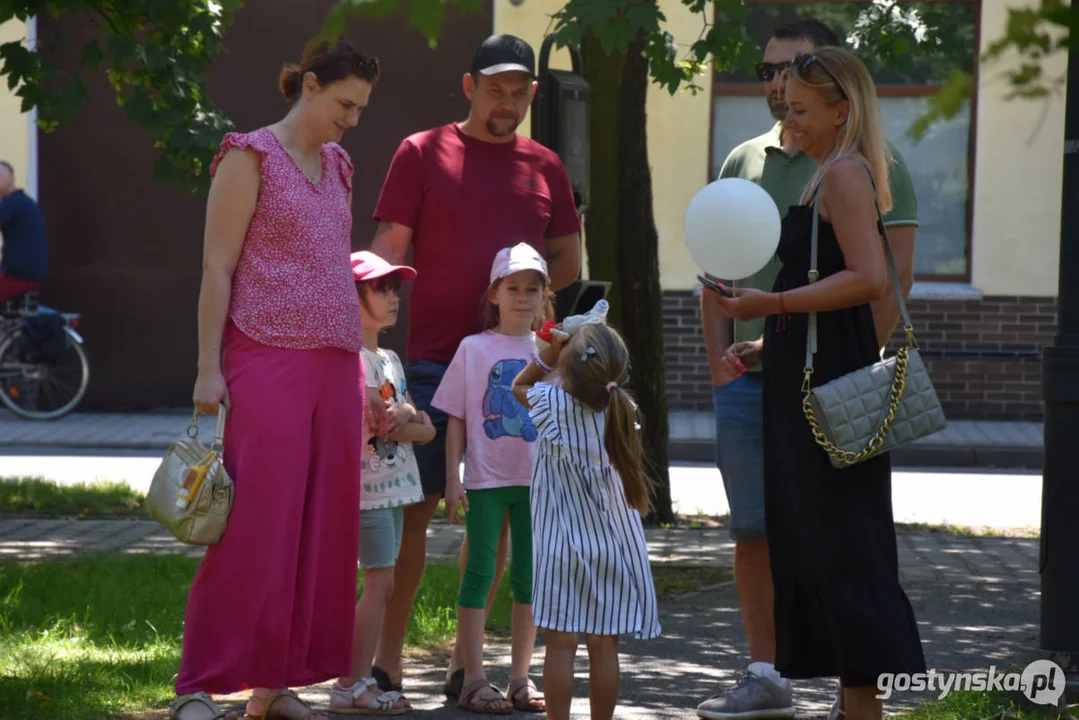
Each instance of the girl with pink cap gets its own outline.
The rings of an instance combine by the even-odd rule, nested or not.
[[[409,395],[401,360],[392,350],[379,348],[379,334],[396,324],[399,311],[398,288],[417,274],[412,267],[391,265],[375,254],[364,251],[351,254],[352,271],[359,295],[364,342],[361,353],[366,379],[366,394],[379,396],[386,405],[385,421],[372,428],[365,416],[363,439],[359,561],[364,577],[364,589],[355,611],[351,675],[339,678],[331,690],[330,712],[339,714],[396,715],[408,712],[412,707],[399,691],[381,692],[371,670],[384,613],[394,587],[394,569],[401,544],[404,506],[424,500],[413,445],[432,441],[436,431],[427,413],[417,411]]]

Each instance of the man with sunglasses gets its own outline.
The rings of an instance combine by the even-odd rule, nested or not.
[[[765,320],[740,322],[721,317],[716,304],[703,295],[701,313],[713,385],[716,431],[716,463],[721,473],[730,508],[731,535],[735,543],[735,579],[749,645],[750,665],[732,690],[704,701],[698,708],[698,716],[712,720],[795,717],[790,683],[774,669],[775,637],[772,578],[765,529],[763,459],[762,385],[759,362],[749,371],[726,353],[731,344],[758,341],[754,351],[759,353]],[[766,47],[762,62],[756,67],[775,126],[762,135],[742,143],[728,154],[720,172],[720,178],[736,177],[756,182],[770,194],[783,216],[800,196],[817,167],[813,159],[801,152],[793,138],[780,134],[787,110],[783,95],[786,72],[797,55],[812,52],[816,47],[841,44],[835,33],[820,21],[804,20],[777,27]],[[906,295],[911,285],[917,207],[911,176],[896,148],[889,146],[895,160],[888,173],[895,207],[884,217]],[[900,318],[893,292],[872,307],[882,347]],[[766,290],[772,288],[781,263],[775,257],[763,270],[736,285]]]

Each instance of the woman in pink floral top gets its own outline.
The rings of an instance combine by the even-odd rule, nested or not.
[[[223,462],[236,484],[235,500],[223,540],[208,549],[191,587],[185,618],[183,654],[170,716],[183,720],[226,716],[208,696],[253,689],[246,713],[254,718],[310,718],[310,710],[287,689],[348,675],[356,585],[363,401],[361,313],[350,267],[352,164],[338,142],[347,128],[355,127],[378,77],[378,63],[343,42],[310,49],[301,66],[287,66],[281,74],[281,90],[292,109],[279,123],[245,134],[227,133],[211,168],[213,181],[208,199],[202,284],[199,305],[199,357],[194,399],[198,412],[214,414],[220,401],[229,409]]]

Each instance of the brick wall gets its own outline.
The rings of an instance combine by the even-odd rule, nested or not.
[[[990,296],[977,300],[915,299],[908,304],[923,357],[948,416],[960,419],[1042,419],[1041,380],[1041,349],[1052,342],[1056,329],[1057,311],[1055,298]],[[699,315],[699,298],[690,291],[665,291],[663,303],[670,408],[677,410],[711,410],[710,382]],[[890,342],[891,349],[905,342],[900,328]]]
[[[670,410],[710,410],[712,406],[711,380],[700,317],[700,298],[691,291],[664,291],[663,296],[663,314],[667,380],[668,405]]]

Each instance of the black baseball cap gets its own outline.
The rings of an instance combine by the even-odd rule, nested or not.
[[[507,72],[523,72],[535,78],[535,57],[533,49],[527,42],[513,35],[502,34],[489,37],[475,52],[471,61],[470,72],[474,74],[492,75]]]

